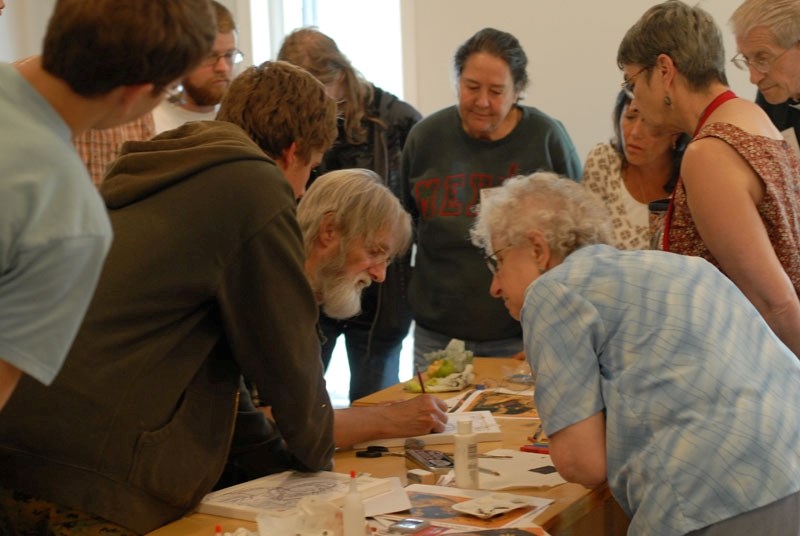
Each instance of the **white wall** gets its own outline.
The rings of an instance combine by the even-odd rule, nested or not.
[[[55,0],[6,0],[6,6],[0,19],[0,61],[7,62],[40,53],[44,34],[48,20],[55,5]]]
[[[616,50],[623,35],[647,8],[660,2],[645,0],[559,0],[401,0],[404,35],[412,38],[404,42],[405,100],[414,104],[425,115],[456,102],[452,74],[452,58],[457,48],[477,30],[489,26],[512,33],[519,39],[529,59],[528,73],[530,80],[526,104],[535,106],[564,123],[583,159],[594,144],[608,139],[612,132],[610,115],[614,100],[623,78],[616,65]],[[735,43],[727,21],[741,0],[703,0],[698,3],[711,14],[722,29],[727,57],[735,55]],[[754,98],[756,89],[747,81],[747,74],[728,64],[727,74],[733,90],[743,97]]]
[[[401,17],[403,29],[403,65],[396,65],[405,74],[404,99],[416,106],[424,115],[455,103],[455,95],[451,75],[453,54],[459,45],[481,27],[492,26],[510,32],[520,40],[529,58],[528,72],[531,81],[525,103],[538,107],[564,123],[583,159],[594,144],[608,139],[611,133],[610,115],[613,101],[623,78],[615,62],[617,46],[625,32],[654,1],[648,0],[401,0]],[[39,52],[47,21],[55,0],[9,0],[0,21],[0,61],[8,61]],[[263,21],[250,21],[251,0],[221,0],[233,12],[240,30],[240,47],[252,61],[251,34],[270,31]],[[740,4],[740,0],[701,0],[699,4],[714,16],[723,33],[728,58],[735,54],[735,45],[727,21],[734,9]],[[756,89],[747,81],[747,74],[729,64],[728,75],[733,89],[743,97],[753,98]],[[381,45],[374,37],[364,38],[363,47],[381,51]],[[374,20],[369,24],[381,26],[386,22]]]

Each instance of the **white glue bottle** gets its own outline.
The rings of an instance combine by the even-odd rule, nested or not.
[[[477,489],[479,486],[479,474],[477,444],[477,438],[472,429],[472,421],[469,419],[459,419],[457,422],[457,429],[454,438],[454,457],[455,483],[457,488],[472,489]]]
[[[343,513],[343,536],[365,536],[365,525],[366,527],[365,515],[362,497],[358,490],[355,471],[351,471],[350,476],[351,476],[348,493],[344,496]]]

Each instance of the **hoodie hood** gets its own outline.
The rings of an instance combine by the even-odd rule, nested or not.
[[[209,168],[232,161],[249,160],[260,160],[275,163],[239,126],[223,121],[198,121],[188,123],[176,129],[165,132],[147,141],[132,141],[124,144],[120,156],[113,164],[100,188],[100,192],[108,209],[118,209],[143,199]]]

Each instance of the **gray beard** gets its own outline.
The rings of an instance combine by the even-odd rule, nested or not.
[[[344,270],[346,255],[343,247],[341,252],[336,256],[321,262],[316,271],[315,277],[314,292],[318,297],[323,312],[329,317],[335,319],[345,319],[355,316],[361,312],[361,291],[372,283],[371,279],[363,274],[359,275],[355,280],[345,275]]]

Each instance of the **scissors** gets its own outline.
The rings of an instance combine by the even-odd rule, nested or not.
[[[405,457],[405,453],[395,452],[391,452],[388,448],[384,446],[374,445],[370,445],[364,450],[356,451],[356,457],[365,458],[378,458],[384,456],[394,456]]]

